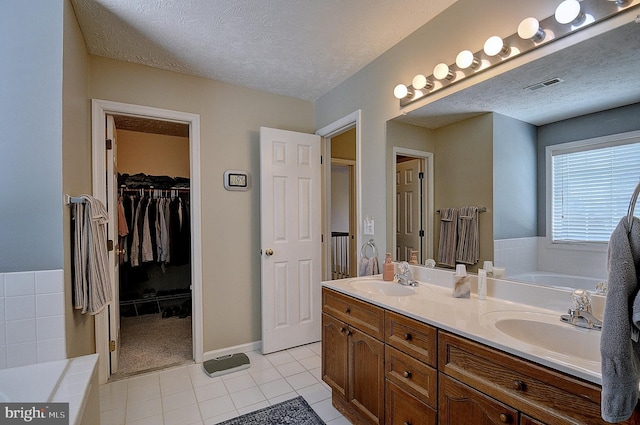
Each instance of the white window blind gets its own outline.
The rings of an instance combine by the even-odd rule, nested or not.
[[[636,138],[633,143],[606,146],[598,145],[563,152],[558,150],[552,154],[552,238],[554,242],[608,242],[613,231],[622,217],[626,216],[630,199],[640,178],[640,139]]]

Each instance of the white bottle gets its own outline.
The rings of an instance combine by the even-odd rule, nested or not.
[[[479,269],[477,278],[478,280],[478,299],[480,300],[484,300],[486,299],[487,289],[487,275],[486,270],[482,269]]]

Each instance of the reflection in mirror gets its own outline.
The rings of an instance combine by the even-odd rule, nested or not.
[[[392,147],[407,147],[433,153],[434,169],[434,207],[472,205],[487,206],[487,211],[480,219],[481,258],[476,268],[485,260],[492,260],[496,266],[505,267],[507,278],[527,280],[535,284],[594,289],[597,283],[606,279],[606,245],[590,249],[553,245],[547,242],[547,196],[545,150],[547,146],[640,130],[640,72],[640,24],[629,22],[603,33],[408,112],[387,123],[388,154],[391,159]],[[559,83],[532,90],[525,90],[550,77],[558,79]],[[437,240],[437,216],[431,218],[431,224],[436,223],[431,243]],[[398,226],[396,221],[388,226],[394,234]]]

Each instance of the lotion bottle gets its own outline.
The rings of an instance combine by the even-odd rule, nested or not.
[[[394,280],[395,272],[395,268],[391,258],[391,254],[386,252],[386,256],[383,265],[383,280],[386,281],[392,281]]]
[[[479,268],[477,277],[478,291],[478,299],[480,300],[484,300],[486,299],[487,289],[487,274],[486,270],[482,269],[480,269]]]

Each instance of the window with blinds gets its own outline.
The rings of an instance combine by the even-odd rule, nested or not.
[[[622,217],[626,216],[630,199],[640,179],[640,136],[631,139],[581,146],[572,145],[571,149],[559,149],[552,151],[552,199],[551,230],[553,242],[591,242],[595,243],[608,242],[613,231]]]

